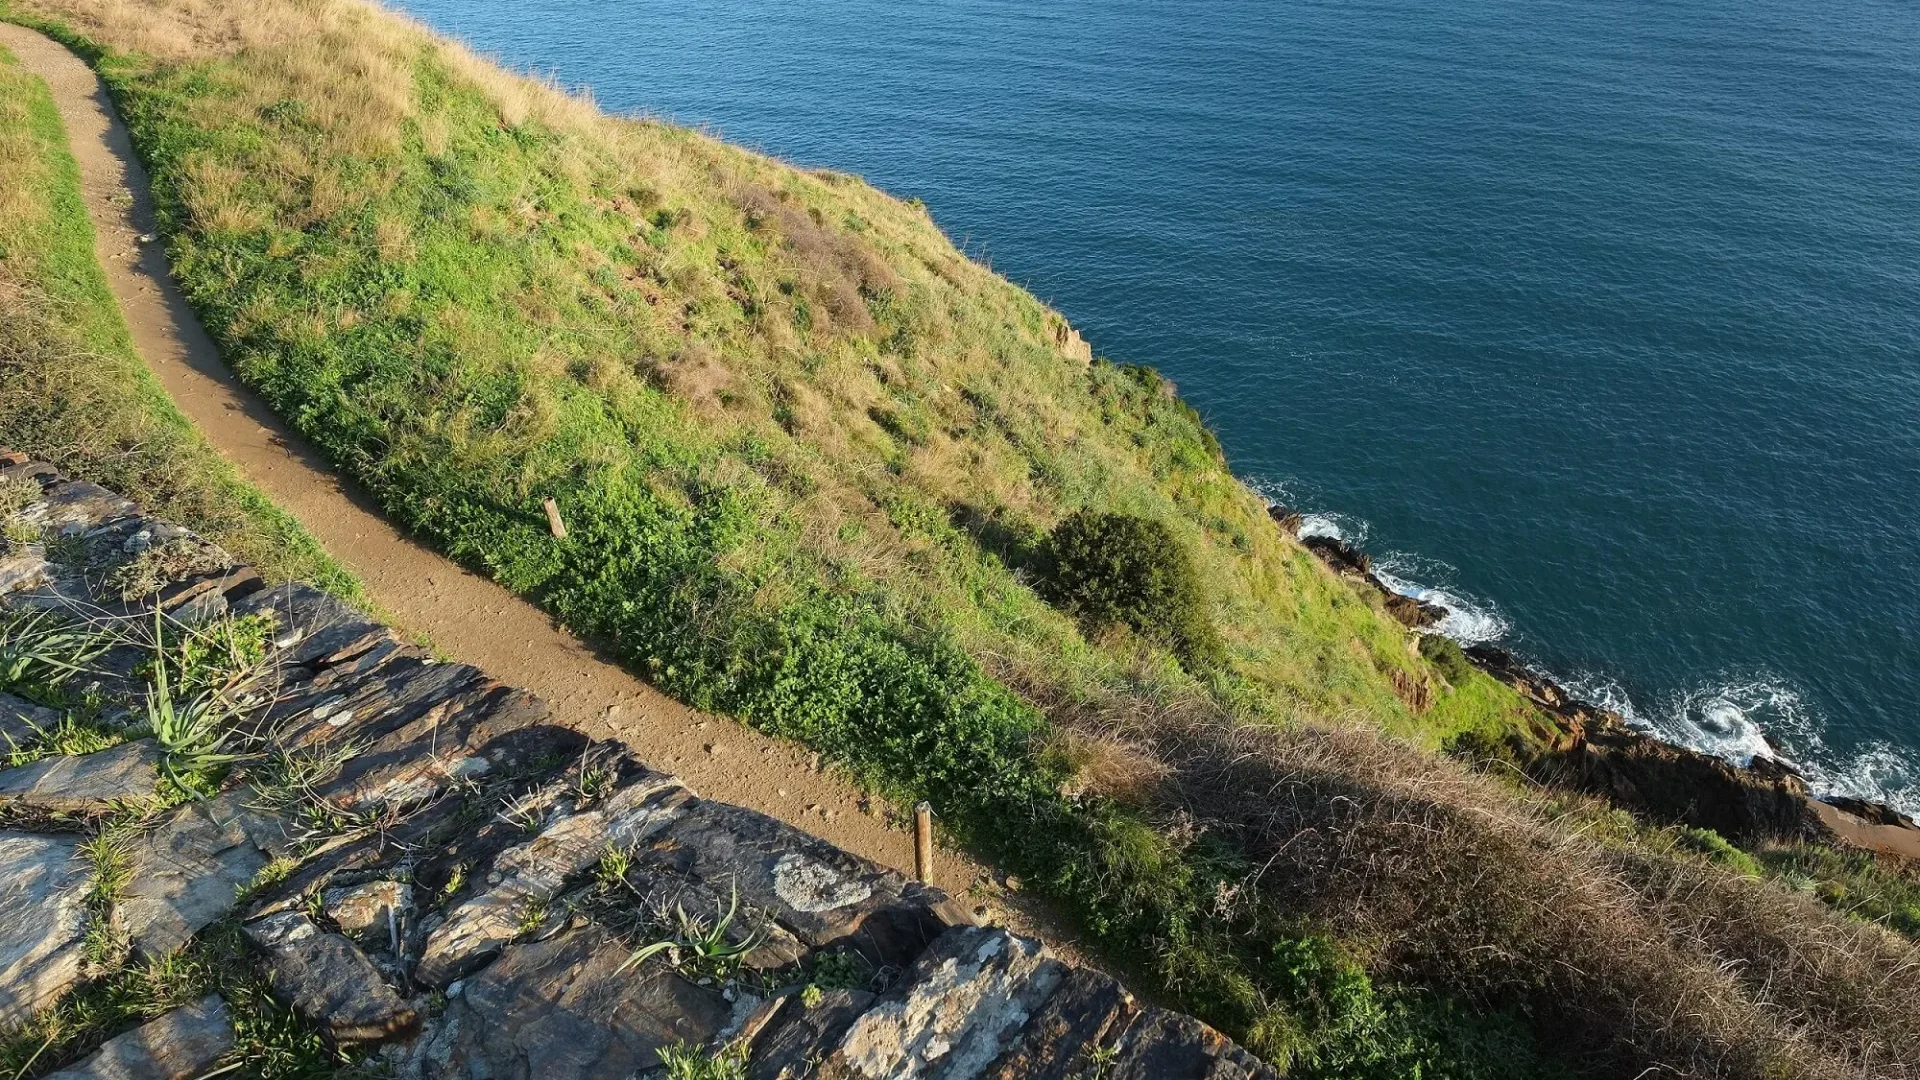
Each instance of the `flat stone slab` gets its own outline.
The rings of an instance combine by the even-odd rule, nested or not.
[[[0,693],[0,754],[25,745],[37,738],[39,732],[51,729],[61,719],[58,712],[9,694]]]
[[[869,1008],[875,999],[873,994],[860,990],[838,989],[822,993],[818,1002],[810,1007],[793,995],[786,1000],[777,1014],[761,1031],[752,1042],[748,1080],[813,1080],[818,1074],[819,1063],[840,1041],[857,1018]]]
[[[273,993],[337,1045],[374,1043],[416,1029],[419,1015],[387,983],[372,962],[344,935],[322,931],[304,913],[285,912],[248,923],[243,929],[250,940],[266,954],[269,985]]]
[[[962,927],[947,931],[928,948],[899,986],[853,1022],[826,1064],[826,1074],[869,1080],[975,1080],[1004,1054],[1032,1015],[1055,991],[1068,970],[1038,943],[996,928]]]
[[[52,1002],[82,975],[87,917],[84,894],[90,877],[88,865],[77,857],[77,842],[71,838],[0,832],[0,955],[0,1030],[13,1028]]]
[[[0,804],[53,814],[91,814],[153,796],[158,780],[162,751],[152,739],[140,739],[87,755],[51,756],[0,774]]]
[[[415,1058],[427,1080],[524,1077],[542,1080],[597,1080],[641,1075],[659,1065],[658,1050],[675,1042],[705,1043],[723,1030],[734,1010],[718,991],[689,983],[657,958],[622,971],[630,952],[599,928],[568,931],[551,940],[512,946],[494,963],[449,991],[448,1005],[437,1029],[415,1046]]]
[[[45,1080],[187,1080],[204,1074],[232,1049],[234,1038],[228,1010],[219,996],[209,996],[193,1005],[176,1010],[108,1041],[94,1054],[78,1064],[49,1075]]]
[[[156,829],[133,844],[130,850],[131,882],[115,907],[116,918],[142,956],[161,958],[181,948],[200,930],[226,915],[236,905],[239,888],[251,882],[281,841],[280,822],[246,807],[253,793],[245,789],[179,807]]]
[[[1099,972],[1077,968],[1069,973],[1045,1004],[1031,1016],[1014,1049],[987,1071],[983,1080],[1074,1080],[1097,1073],[1097,1055],[1107,1047],[1110,1037],[1121,1033],[1137,1012],[1128,994],[1118,982]]]
[[[809,947],[824,947],[854,938],[875,964],[907,964],[933,938],[941,927],[932,906],[944,897],[767,815],[734,805],[697,799],[658,839],[647,858],[702,881],[723,896],[736,891],[742,903],[766,912]]]
[[[594,866],[611,846],[628,850],[670,825],[690,797],[675,779],[650,771],[620,789],[595,808],[558,817],[530,841],[502,850],[493,863],[485,890],[456,906],[429,936],[413,978],[427,985],[442,986],[479,965],[517,937],[525,906],[549,901],[563,890],[570,879]]]
[[[1280,1080],[1277,1072],[1215,1030],[1192,1017],[1152,1007],[1139,1016],[1121,1039],[1116,1054],[1103,1075],[1108,1080]]]

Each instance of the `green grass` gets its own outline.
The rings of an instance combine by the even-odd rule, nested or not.
[[[137,355],[94,253],[94,235],[80,196],[77,171],[56,110],[46,88],[0,49],[0,326],[0,443],[50,461],[72,476],[88,479],[134,498],[155,514],[186,525],[258,567],[269,579],[306,579],[352,600],[359,597],[358,585],[296,522],[244,482],[183,418]]]

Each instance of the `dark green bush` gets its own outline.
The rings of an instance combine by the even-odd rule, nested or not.
[[[1475,669],[1457,642],[1438,633],[1427,633],[1419,637],[1419,649],[1422,656],[1435,665],[1450,684],[1456,688],[1465,685],[1472,675]]]
[[[1054,599],[1092,627],[1125,625],[1140,635],[1171,648],[1191,670],[1212,667],[1223,659],[1223,647],[1207,610],[1207,600],[1187,551],[1164,521],[1128,514],[1082,510],[1063,520],[1052,532],[1047,546]]]

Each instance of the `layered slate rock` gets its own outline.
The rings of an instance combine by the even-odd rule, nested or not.
[[[81,977],[87,916],[84,894],[90,877],[75,839],[0,831],[0,935],[0,1029],[8,1029],[28,1020]]]
[[[46,757],[32,763],[0,773],[0,806],[48,814],[82,815],[99,813],[115,807],[137,803],[154,795],[163,753],[152,739],[140,739],[86,755]]]
[[[648,857],[656,865],[732,890],[744,904],[763,910],[812,949],[844,942],[854,944],[876,962],[904,966],[943,928],[931,910],[945,895],[915,884],[766,815],[733,805],[701,800],[693,804],[664,831]]]
[[[244,789],[177,808],[158,827],[130,847],[131,881],[115,908],[116,917],[136,949],[148,958],[164,957],[183,947],[197,932],[233,911],[240,889],[252,881],[284,840],[283,823],[248,806],[256,797]]]
[[[602,929],[591,926],[567,930],[553,939],[517,945],[488,967],[450,990],[448,1006],[437,1031],[424,1041],[411,1065],[428,1080],[478,1080],[485,1077],[537,1077],[547,1080],[591,1080],[628,1077],[659,1066],[659,1049],[681,1042],[701,1045],[723,1031],[734,1011],[720,990],[691,983],[658,958],[622,971],[631,954]]]
[[[1138,1012],[1121,984],[1100,972],[1082,969],[1070,972],[1045,1004],[1031,1016],[1015,1048],[984,1074],[985,1080],[1074,1080],[1092,1072],[1101,1050],[1115,1042]]]
[[[490,958],[517,935],[524,911],[557,897],[572,878],[595,865],[609,848],[628,850],[669,826],[691,797],[674,778],[650,772],[617,791],[603,806],[559,816],[532,840],[503,851],[496,857],[485,891],[454,908],[429,937],[414,978],[431,985],[443,985]]]
[[[900,1080],[923,1077],[933,1080],[970,1080],[983,1074],[1015,1041],[1032,1013],[1052,995],[1067,971],[1037,943],[994,928],[964,927],[948,931],[925,952],[899,987],[853,1021],[826,1063],[827,1074],[867,1080]]]
[[[386,939],[397,933],[400,926],[411,925],[414,912],[413,890],[408,883],[389,880],[374,880],[355,886],[329,889],[323,895],[324,912],[344,934],[357,940]]]
[[[375,1042],[416,1029],[419,1015],[389,986],[373,963],[346,936],[321,930],[304,914],[286,911],[245,925],[245,934],[266,954],[269,985],[275,995],[324,1033],[335,1045]]]
[[[810,1005],[793,995],[781,1001],[778,1013],[753,1037],[750,1056],[749,1080],[809,1080],[817,1075],[820,1063],[839,1043],[856,1020],[870,1008],[876,996],[868,991],[842,988],[822,993],[818,1001]]]
[[[6,693],[0,693],[0,755],[16,747],[23,747],[38,737],[40,733],[51,729],[60,721],[60,713]]]
[[[217,996],[209,996],[191,1006],[174,1011],[108,1041],[97,1052],[76,1065],[50,1075],[46,1080],[186,1080],[206,1074],[233,1046],[234,1038],[230,1017],[224,1002]]]
[[[1275,1071],[1211,1028],[1194,1018],[1155,1007],[1147,1010],[1126,1030],[1103,1076],[1109,1080],[1277,1080]]]

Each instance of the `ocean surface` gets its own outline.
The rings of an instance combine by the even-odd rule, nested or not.
[[[1920,812],[1920,12],[1905,0],[707,0],[398,0],[421,20],[511,64],[589,89],[609,109],[673,118],[801,164],[857,172],[893,194],[921,197],[954,240],[1067,313],[1103,356],[1158,366],[1215,426],[1241,476],[1375,553],[1398,586],[1445,602],[1456,637],[1496,641],[1646,727],[1736,759],[1769,752],[1799,764],[1823,790],[1885,798]]]

